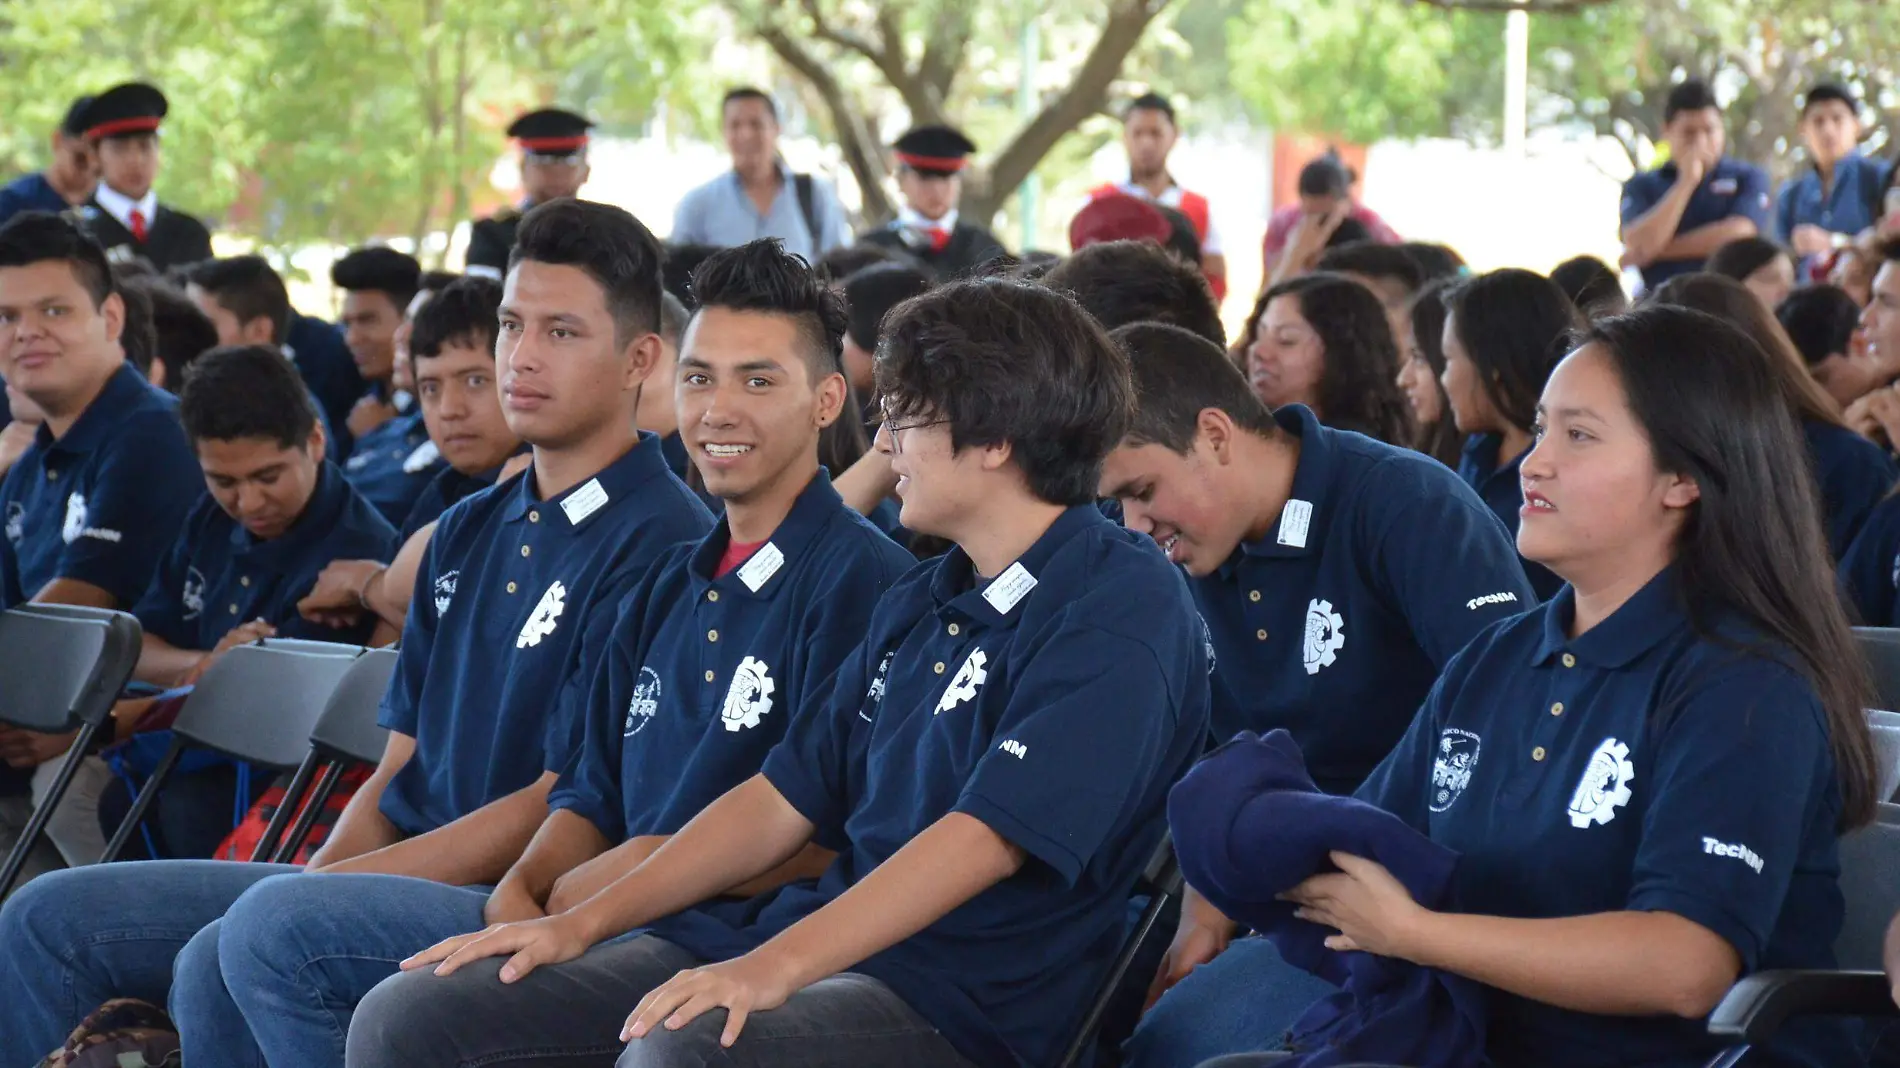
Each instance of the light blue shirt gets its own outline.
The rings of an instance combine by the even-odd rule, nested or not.
[[[792,170],[782,161],[778,164],[782,183],[768,211],[762,214],[748,195],[735,171],[729,171],[686,193],[676,208],[670,240],[674,244],[694,243],[730,248],[763,238],[780,238],[787,252],[803,257],[812,264],[826,251],[851,244],[851,234],[843,208],[831,184],[820,178],[812,178],[812,202],[818,233],[812,234],[801,210]]]

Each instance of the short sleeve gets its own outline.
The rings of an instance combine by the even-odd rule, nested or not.
[[[564,674],[560,695],[549,710],[542,741],[545,769],[558,772],[565,768],[582,743],[585,723],[596,714],[588,702],[597,667],[611,647],[623,609],[635,613],[644,598],[629,595],[635,589],[649,588],[639,581],[648,573],[636,568],[617,576],[603,575],[583,616],[584,628]]]
[[[130,612],[139,620],[143,633],[156,637],[177,648],[190,649],[195,644],[182,617],[182,595],[191,558],[190,529],[186,528],[163,558],[146,589]]]
[[[1834,773],[1819,704],[1810,686],[1789,668],[1736,654],[1738,661],[1711,666],[1673,703],[1677,710],[1651,737],[1650,788],[1627,907],[1635,911],[1664,911],[1679,915],[1712,931],[1734,946],[1747,972],[1757,967],[1779,918],[1790,883]]]
[[[1772,222],[1770,217],[1772,194],[1770,179],[1765,171],[1752,165],[1742,165],[1737,176],[1737,191],[1730,215],[1749,218],[1763,235],[1771,233]]]
[[[1649,172],[1636,174],[1624,184],[1619,209],[1620,224],[1626,227],[1641,218],[1653,209],[1658,199],[1655,182]]]
[[[127,427],[110,446],[86,492],[85,526],[65,547],[56,564],[55,577],[85,582],[108,592],[120,606],[133,605],[149,586],[161,558],[170,550],[188,512],[205,493],[202,472],[174,418],[167,414],[148,416]],[[40,591],[25,591],[29,599]]]
[[[1467,488],[1445,477],[1446,492],[1420,492],[1409,505],[1389,512],[1375,543],[1376,576],[1408,623],[1415,641],[1440,670],[1478,633],[1496,621],[1526,612],[1538,603],[1511,538],[1499,519]],[[1415,536],[1420,529],[1434,532],[1429,540]]]
[[[620,784],[620,768],[624,738],[621,709],[630,706],[637,664],[640,660],[637,610],[629,605],[613,628],[618,633],[597,658],[588,682],[565,687],[558,715],[572,720],[579,737],[549,799],[549,810],[567,809],[588,820],[611,842],[626,838],[625,803]],[[556,766],[550,750],[550,767]]]
[[[794,711],[784,739],[768,754],[760,771],[787,802],[814,826],[814,841],[826,848],[840,851],[849,845],[843,829],[851,810],[853,786],[862,782],[873,716],[866,712],[873,676],[880,678],[890,665],[883,652],[874,653],[868,640],[850,654],[826,688],[823,702]],[[874,654],[879,663],[868,664]]]
[[[401,639],[397,668],[393,674],[379,713],[379,725],[391,731],[414,738],[418,728],[420,694],[427,676],[428,665],[437,628],[436,589],[440,560],[438,549],[452,532],[439,525],[431,539],[416,577]]]
[[[1173,742],[1181,710],[1168,667],[1148,644],[1084,624],[1072,625],[1035,651],[1017,679],[984,756],[979,758],[954,809],[976,818],[1050,867],[1067,886],[1073,884],[1124,818],[1132,797],[1152,788],[1150,780]],[[1191,617],[1174,628],[1194,627],[1194,634],[1180,638],[1201,646],[1198,620]],[[1155,620],[1154,632],[1166,634],[1168,620]]]

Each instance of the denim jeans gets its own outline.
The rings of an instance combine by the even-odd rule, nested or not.
[[[780,1008],[751,1015],[733,1048],[722,1050],[718,1044],[727,1016],[721,1009],[704,1013],[677,1031],[658,1030],[624,1045],[617,1035],[642,996],[680,971],[702,963],[680,947],[651,936],[630,936],[596,946],[575,961],[536,970],[517,983],[503,986],[497,977],[504,958],[488,958],[443,979],[426,970],[401,974],[380,984],[361,1004],[349,1029],[348,1068],[467,1068],[516,1064],[573,1068],[683,1068],[712,1064],[742,1068],[856,1068],[867,1065],[897,1065],[903,1068],[972,1068],[938,1032],[880,981],[853,972],[836,975],[797,992]]]
[[[1337,990],[1330,984],[1283,962],[1270,941],[1256,936],[1234,940],[1220,956],[1189,973],[1147,1012],[1124,1047],[1124,1068],[1191,1068],[1223,1055],[1280,1049],[1286,1032],[1310,1006]]]

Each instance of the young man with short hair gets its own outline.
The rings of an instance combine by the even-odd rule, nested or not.
[[[768,94],[752,86],[728,90],[721,103],[722,133],[732,161],[730,170],[688,192],[676,206],[670,242],[730,247],[765,238],[779,238],[787,250],[815,264],[825,252],[851,243],[847,215],[830,182],[808,175],[794,173],[778,151],[779,121],[777,106]]]
[[[98,157],[84,137],[83,114],[93,99],[88,96],[75,100],[51,135],[51,161],[45,170],[20,177],[0,188],[0,224],[23,211],[62,213],[85,203],[93,194],[99,178]]]
[[[1645,290],[1653,290],[1671,277],[1700,270],[1708,255],[1731,241],[1760,234],[1770,226],[1770,189],[1766,173],[1753,165],[1726,156],[1722,110],[1711,88],[1701,80],[1688,80],[1672,89],[1665,100],[1663,133],[1670,150],[1670,161],[1653,170],[1640,173],[1625,182],[1621,205],[1623,253],[1619,266],[1641,268]]]
[[[162,160],[159,129],[168,111],[168,99],[155,87],[141,83],[127,83],[113,87],[91,99],[76,121],[99,164],[99,183],[79,212],[111,263],[142,259],[161,272],[212,257],[210,233],[200,220],[160,203],[154,188]]]
[[[1810,88],[1802,103],[1800,130],[1807,152],[1807,166],[1783,183],[1776,203],[1774,239],[1790,247],[1804,268],[1811,258],[1852,243],[1855,236],[1877,223],[1874,200],[1886,177],[1887,167],[1882,161],[1862,155],[1859,148],[1863,130],[1858,100],[1848,88],[1834,83],[1820,83]]]
[[[947,556],[916,568],[879,603],[865,640],[840,667],[826,702],[797,716],[758,774],[718,799],[629,873],[565,912],[454,939],[419,955],[366,999],[351,1027],[352,1065],[453,1066],[529,1050],[576,1065],[610,1065],[628,1038],[620,1065],[779,1064],[790,1041],[812,1068],[886,1063],[931,1068],[1052,1063],[1126,933],[1128,895],[1162,834],[1165,792],[1202,748],[1210,673],[1203,630],[1179,575],[1135,535],[1111,525],[1093,505],[1101,459],[1126,427],[1131,398],[1125,358],[1074,301],[1033,284],[992,279],[946,285],[894,312],[876,374],[887,417],[877,441],[899,474],[905,527],[956,541]],[[712,898],[769,872],[813,844],[839,852],[821,880],[794,883],[738,907]]]
[[[555,715],[554,695],[588,663],[582,638],[603,645],[620,598],[668,546],[703,535],[712,522],[702,506],[665,468],[655,439],[632,428],[634,398],[658,351],[659,249],[651,234],[621,208],[559,200],[530,212],[518,235],[500,312],[496,364],[509,425],[535,447],[530,471],[451,507],[431,539],[380,722],[391,731],[383,761],[355,797],[312,865],[319,871],[400,874],[458,885],[492,884],[516,860],[543,819],[554,776],[543,771],[571,741],[571,728]],[[27,1062],[53,1047],[96,1003],[117,995],[170,1003],[193,1065],[258,1064],[257,1041],[229,997],[219,963],[219,920],[246,889],[289,868],[259,864],[149,861],[62,872],[23,887],[0,911],[0,1062]],[[304,912],[276,917],[285,927],[328,911],[317,878]]]
[[[1320,787],[1336,794],[1352,792],[1398,741],[1441,669],[1479,631],[1536,603],[1511,538],[1494,514],[1457,475],[1427,456],[1324,426],[1298,404],[1269,412],[1222,349],[1177,327],[1136,323],[1113,334],[1131,359],[1138,403],[1132,429],[1106,462],[1101,492],[1122,502],[1127,527],[1150,535],[1187,572],[1217,660],[1210,743],[1222,743],[1241,731],[1290,730]],[[1285,1022],[1248,1017],[1240,982],[1268,944],[1251,938],[1146,1015],[1129,1046],[1132,1065],[1193,1065],[1217,1055],[1265,1046],[1213,1047],[1235,1032],[1259,1023],[1263,1040]],[[1234,925],[1191,894],[1157,986],[1169,986],[1228,946]]]
[[[1136,98],[1123,113],[1123,142],[1129,165],[1128,180],[1103,186],[1090,193],[1091,200],[1118,194],[1138,197],[1182,213],[1192,226],[1200,248],[1200,267],[1218,304],[1226,294],[1226,265],[1220,238],[1207,198],[1180,187],[1168,169],[1168,159],[1180,136],[1174,107],[1166,97],[1151,92]]]
[[[892,144],[898,166],[897,183],[904,202],[895,220],[860,236],[860,241],[911,256],[938,280],[962,278],[989,262],[1007,254],[1007,250],[987,228],[987,220],[973,220],[960,216],[962,174],[977,146],[962,131],[943,125],[924,125],[908,130]]]
[[[361,375],[371,383],[372,392],[357,402],[348,421],[356,442],[344,466],[346,475],[394,525],[402,525],[431,480],[442,468],[439,454],[412,392],[398,388],[397,379],[408,377],[399,343],[407,325],[429,293],[418,264],[410,257],[386,248],[364,248],[348,254],[332,270],[333,281],[346,291],[341,318],[347,343]]]
[[[346,455],[327,408],[310,384],[311,372],[302,357],[287,344],[293,313],[282,277],[260,256],[249,255],[201,261],[186,270],[186,294],[216,327],[219,346],[262,345],[276,349],[292,361],[315,402],[326,439],[326,458],[340,462]]]

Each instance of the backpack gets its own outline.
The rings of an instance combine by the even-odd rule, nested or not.
[[[160,1007],[135,999],[115,999],[105,1003],[86,1017],[71,1034],[65,1043],[39,1063],[35,1068],[178,1068],[182,1063],[179,1037],[172,1019]]]
[[[801,215],[811,240],[814,251],[819,249],[822,239],[817,217],[814,190],[814,180],[810,174],[796,173],[792,176]]]

